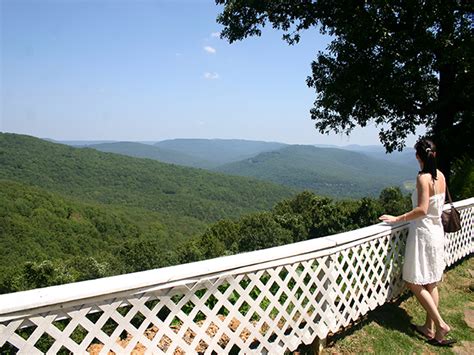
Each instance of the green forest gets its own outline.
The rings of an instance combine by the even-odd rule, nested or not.
[[[163,148],[148,144],[144,144],[136,142],[115,142],[111,143],[91,144],[86,147],[92,148],[100,151],[121,154],[141,158],[146,158],[168,163],[191,167],[202,168],[206,169],[216,166],[213,162],[189,154],[185,152]]]
[[[365,154],[341,149],[316,147],[307,145],[293,145],[275,151],[262,153],[254,157],[241,161],[224,165],[214,170],[235,175],[253,177],[299,189],[306,189],[314,192],[319,195],[342,198],[360,198],[366,196],[377,196],[385,186],[403,186],[405,182],[414,181],[417,171],[417,166],[408,166],[385,160],[372,158]]]
[[[276,246],[350,230],[375,223],[379,215],[385,211],[397,213],[406,209],[409,203],[398,188],[386,188],[378,199],[366,198],[359,200],[336,200],[320,197],[310,192],[302,192],[291,198],[278,202],[271,210],[245,214],[238,218],[226,218],[210,224],[202,232],[188,231],[191,237],[185,238],[180,233],[171,231],[158,222],[160,215],[151,213],[145,217],[126,209],[84,202],[20,183],[6,180],[0,180],[0,259],[0,292],[5,293],[150,269]]]
[[[300,190],[309,190],[321,195],[337,198],[359,198],[367,196],[377,196],[385,186],[402,186],[413,181],[417,171],[417,166],[414,151],[407,151],[402,154],[388,154],[380,147],[352,147],[340,148],[305,145],[291,145],[258,141],[206,139],[176,139],[159,142],[153,145],[134,142],[119,142],[84,145],[103,152],[110,152],[135,157],[147,158],[179,165],[201,168],[230,175],[250,177],[279,184]]]
[[[336,199],[243,177],[236,177],[142,159],[55,144],[32,137],[0,133],[0,292],[5,293],[156,268],[276,246],[320,237],[377,223],[377,217],[383,213],[399,214],[410,208],[409,198],[397,187],[387,187],[376,197],[366,197],[359,199]]]
[[[81,149],[53,143],[29,136],[3,133],[0,137],[0,178],[21,182],[85,201],[124,207],[140,208],[175,217],[179,216],[194,219],[198,222],[212,222],[227,217],[236,217],[244,213],[268,209],[276,202],[295,193],[293,189],[274,184],[253,179],[229,176],[197,169],[162,163],[154,160],[134,158],[116,154],[99,152],[90,148]]]

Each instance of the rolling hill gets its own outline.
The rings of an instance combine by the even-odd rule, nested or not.
[[[417,170],[415,166],[408,166],[373,158],[364,154],[341,149],[329,148],[320,148],[312,146],[303,146],[291,145],[276,151],[263,153],[251,158],[218,167],[216,171],[243,176],[253,177],[301,189],[309,189],[319,194],[340,198],[347,197],[375,196],[385,187],[393,185],[402,185],[405,181],[414,179]]]
[[[116,142],[112,143],[94,144],[86,146],[103,152],[108,152],[140,158],[146,158],[168,163],[191,167],[206,168],[210,168],[216,165],[211,162],[178,151],[174,151],[157,147],[158,146],[134,142]]]
[[[87,201],[124,207],[141,208],[171,216],[187,217],[204,222],[211,222],[227,217],[236,217],[242,214],[271,208],[276,202],[293,194],[293,190],[270,183],[244,178],[227,176],[202,170],[172,165],[146,159],[139,159],[116,154],[100,152],[89,148],[78,148],[52,143],[33,137],[15,134],[1,133],[0,138],[0,178],[17,181],[36,186],[53,192]]]
[[[387,154],[382,146],[370,146],[350,145],[342,147],[316,146],[288,145],[281,143],[271,143],[259,141],[233,140],[218,139],[214,140],[204,139],[177,139],[159,142],[154,145],[129,142],[108,143],[88,146],[95,149],[137,157],[148,158],[180,165],[198,167],[227,174],[251,177],[301,189],[309,189],[317,193],[338,198],[372,196],[376,195],[385,187],[391,185],[407,186],[405,182],[414,180],[417,166],[413,151],[410,147],[406,151]]]
[[[410,147],[406,147],[402,152],[396,151],[389,154],[386,153],[385,148],[379,145],[371,145],[367,146],[355,145],[350,145],[339,147],[342,149],[353,151],[365,154],[369,156],[374,158],[389,161],[398,164],[413,166],[417,167],[417,161],[415,155],[415,150]]]
[[[178,262],[175,250],[184,242],[203,233],[211,223],[226,218],[236,218],[257,211],[268,210],[278,202],[293,195],[293,189],[266,182],[163,163],[148,159],[139,159],[117,154],[100,152],[89,148],[76,148],[23,135],[0,133],[0,293],[50,285],[163,266]]]
[[[261,153],[277,150],[286,146],[286,144],[273,142],[254,141],[233,139],[175,139],[171,140],[167,140],[156,143],[155,146],[160,148],[179,152],[212,163],[213,167],[250,158]]]
[[[112,275],[151,268],[171,265],[178,262],[175,251],[179,245],[205,230],[207,224],[194,218],[177,215],[169,215],[140,208],[116,206],[83,201],[77,198],[62,195],[37,187],[14,181],[0,179],[0,293],[11,292],[27,289]]]
[[[113,258],[109,247],[120,245],[124,240],[137,238],[140,234],[148,232],[152,224],[148,223],[138,223],[136,219],[123,211],[118,211],[96,204],[84,203],[49,192],[43,189],[17,182],[6,180],[0,180],[0,248],[0,269],[20,264],[26,261],[36,261],[51,258],[64,258],[69,256],[84,255],[101,258]],[[150,212],[155,219],[159,216]]]

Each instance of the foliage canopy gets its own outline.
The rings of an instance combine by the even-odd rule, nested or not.
[[[407,200],[396,187],[381,193],[381,199],[366,198],[359,200],[334,200],[307,192],[303,192],[293,198],[280,201],[271,211],[248,214],[236,219],[224,219],[212,224],[203,232],[196,232],[193,237],[178,237],[177,232],[165,228],[154,220],[152,214],[150,219],[138,218],[127,208],[113,208],[99,204],[86,203],[17,182],[0,180],[0,293],[10,292],[96,278],[123,273],[134,272],[244,252],[316,238],[373,224],[384,211],[385,196],[392,196],[391,205],[397,208],[393,213],[401,213],[407,210]],[[146,214],[147,210],[141,210],[139,214]]]

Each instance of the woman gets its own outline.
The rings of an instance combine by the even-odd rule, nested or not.
[[[426,337],[430,344],[438,346],[449,346],[455,342],[454,340],[447,340],[446,337],[450,329],[449,325],[443,320],[438,310],[439,298],[437,284],[441,279],[445,267],[444,254],[444,232],[440,218],[444,204],[446,184],[444,175],[436,168],[436,148],[432,141],[425,139],[420,139],[415,146],[416,154],[421,170],[417,176],[416,189],[412,196],[412,200],[414,208],[410,211],[399,216],[383,215],[378,219],[390,223],[411,221],[408,235],[403,268],[403,279],[426,311],[426,320],[424,325],[418,326],[413,325],[414,330]]]

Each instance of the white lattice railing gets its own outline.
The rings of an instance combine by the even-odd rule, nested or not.
[[[0,352],[32,354],[42,352],[53,353],[158,353],[181,354],[259,353],[280,354],[287,350],[293,351],[300,343],[309,344],[317,338],[322,339],[400,293],[403,288],[401,277],[402,258],[407,229],[407,224],[392,226],[378,225],[322,238],[264,250],[160,269],[4,295],[0,295]],[[474,198],[455,203],[461,211],[463,229],[459,232],[447,235],[447,260],[450,265],[473,252]]]

